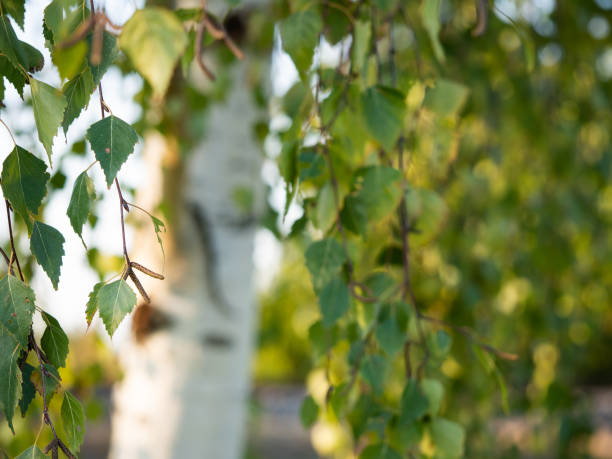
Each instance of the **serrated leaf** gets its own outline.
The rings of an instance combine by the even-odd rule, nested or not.
[[[440,24],[439,12],[440,8],[441,0],[424,0],[421,9],[421,18],[428,35],[435,55],[439,62],[444,62],[445,58],[444,50],[439,40]]]
[[[67,336],[56,319],[52,316],[44,312],[43,311],[42,318],[46,325],[46,328],[41,339],[41,346],[50,363],[56,367],[64,367],[68,353],[68,347],[69,341]]]
[[[52,283],[55,290],[57,291],[64,252],[63,244],[65,240],[62,234],[56,229],[51,226],[35,220],[30,241],[30,249],[39,264],[47,274]]]
[[[51,43],[56,45],[70,36],[77,26],[88,17],[90,12],[82,0],[54,0],[45,8],[43,17],[45,26],[51,35]]]
[[[436,449],[436,457],[443,458],[458,458],[463,456],[465,439],[465,432],[462,426],[452,421],[441,418],[436,418],[431,421],[430,429],[431,437]]]
[[[327,238],[312,243],[307,249],[305,253],[306,265],[311,274],[315,290],[321,289],[324,285],[328,284],[331,280],[340,270],[345,261],[345,254],[342,245],[334,239]]]
[[[16,69],[24,70],[24,64],[27,59],[20,42],[16,35],[8,16],[4,15],[0,15],[0,54],[4,55]]]
[[[103,76],[115,60],[119,52],[116,37],[104,30],[102,42],[101,57],[99,64],[94,65],[91,61],[91,54],[88,58],[89,65],[93,79],[94,87],[99,84]],[[92,37],[91,34],[88,38],[89,47],[91,48]]]
[[[361,189],[358,195],[358,199],[362,202],[369,221],[378,221],[386,217],[397,208],[401,198],[401,173],[396,169],[386,166],[371,166],[358,171],[358,177],[361,178]]]
[[[53,140],[57,133],[58,129],[62,122],[67,104],[66,98],[61,91],[34,78],[30,78],[31,93],[34,116],[38,132],[38,136],[46,151],[51,165],[51,160]]]
[[[98,301],[97,297],[99,292],[101,288],[105,285],[104,282],[99,282],[94,285],[92,292],[89,293],[89,298],[86,305],[86,318],[88,327],[90,326],[94,316],[98,309]]]
[[[114,333],[121,322],[126,315],[131,312],[136,303],[136,295],[124,280],[119,280],[101,287],[97,296],[98,308],[100,316],[105,325],[108,332],[111,337]]]
[[[387,150],[392,150],[396,144],[401,134],[406,110],[405,98],[403,94],[395,89],[379,85],[368,88],[362,93],[362,100],[363,114],[366,126],[372,137],[376,140]]]
[[[78,452],[83,441],[85,430],[85,416],[83,408],[79,400],[67,391],[65,391],[61,409],[61,416],[64,430],[69,448],[74,452]]]
[[[309,395],[304,398],[300,410],[300,417],[302,424],[305,428],[310,428],[314,424],[318,417],[319,412],[319,408],[317,404],[312,397]]]
[[[348,287],[343,279],[339,276],[334,276],[330,281],[321,288],[318,292],[319,303],[322,315],[323,324],[328,327],[334,324],[348,309],[350,305],[350,295]]]
[[[27,151],[17,145],[7,157],[4,162],[1,176],[2,180],[1,186],[3,191],[4,197],[8,199],[13,209],[21,215],[28,227],[30,232],[32,228],[32,224],[28,213],[36,215],[46,193],[46,186],[50,176],[46,171],[47,167],[45,163]]]
[[[66,98],[67,104],[62,123],[64,134],[66,134],[70,125],[80,114],[84,108],[88,105],[91,95],[95,89],[94,82],[90,68],[86,67],[75,77],[64,85],[62,90]]]
[[[294,13],[281,22],[280,27],[280,31],[283,48],[291,58],[301,76],[305,76],[311,65],[315,47],[318,45],[322,26],[320,15],[310,9],[308,10]]]
[[[22,386],[21,397],[19,401],[19,406],[22,417],[25,417],[27,411],[29,406],[35,397],[36,393],[35,387],[31,380],[31,376],[35,369],[33,366],[27,363],[24,363],[22,369]]]
[[[28,348],[28,337],[32,322],[32,318],[35,308],[35,297],[34,293],[30,287],[26,286],[23,282],[11,275],[6,275],[0,281],[0,327],[4,332],[12,337],[24,350]]]
[[[23,29],[24,25],[25,9],[25,0],[1,0],[2,11],[3,11],[12,16],[16,23]]]
[[[21,397],[21,392],[22,376],[17,363],[20,353],[24,349],[14,335],[6,328],[0,327],[0,376],[0,409],[4,414],[9,426],[14,434],[14,430],[12,420],[18,401]]]
[[[25,85],[26,81],[26,77],[24,73],[13,65],[5,55],[0,54],[0,74],[4,77],[14,86],[21,98],[23,98],[23,89]]]
[[[19,455],[16,459],[47,459],[50,457],[45,454],[35,445],[34,445]]]
[[[110,116],[95,123],[87,130],[86,137],[95,153],[96,158],[100,163],[105,175],[107,184],[110,187],[122,165],[133,151],[135,145],[138,141],[138,137],[135,130],[128,124],[122,120],[114,116]]]
[[[136,11],[124,26],[119,39],[119,46],[128,56],[136,69],[147,81],[152,86],[155,97],[162,97],[165,93],[176,64],[187,45],[187,35],[181,23],[173,13],[166,9],[155,7],[151,7]]]
[[[67,212],[71,224],[75,232],[82,238],[82,229],[85,222],[86,222],[95,200],[95,192],[93,182],[86,172],[88,171],[84,171],[76,178]]]

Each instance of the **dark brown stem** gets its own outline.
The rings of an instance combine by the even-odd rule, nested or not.
[[[410,243],[408,235],[410,229],[407,216],[405,195],[403,194],[400,203],[399,213],[401,230],[402,248],[403,282],[403,301],[409,298],[415,317],[417,330],[420,342],[423,347],[424,355],[423,359],[418,369],[420,377],[429,358],[429,349],[425,340],[425,336],[421,322],[419,309],[411,282],[410,263]],[[402,175],[402,180],[405,180],[404,173],[404,164],[403,151],[405,140],[403,135],[398,142],[398,165]],[[404,185],[401,189],[405,189]]]

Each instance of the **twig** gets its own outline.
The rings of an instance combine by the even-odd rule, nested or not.
[[[480,36],[485,33],[487,27],[488,19],[488,15],[487,0],[475,0],[476,5],[477,19],[477,23],[472,32],[472,36],[476,37]]]
[[[15,139],[10,129],[6,123],[1,119],[0,118],[0,123],[5,127],[9,134],[13,142],[15,147],[17,146]]]
[[[475,336],[474,332],[469,327],[455,325],[434,317],[420,314],[420,318],[427,321],[435,324],[444,327],[454,330],[464,335],[464,336],[483,349],[503,359],[513,361],[518,360],[518,355],[500,350],[484,342]]]
[[[199,66],[209,79],[215,81],[216,77],[215,76],[205,63],[203,57],[202,45],[206,30],[216,40],[223,40],[228,49],[240,60],[244,59],[244,54],[229,36],[223,27],[214,23],[208,14],[207,9],[207,0],[202,0],[202,17],[198,25],[196,30],[195,47],[194,52],[196,60]]]

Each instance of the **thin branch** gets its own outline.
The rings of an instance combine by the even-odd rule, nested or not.
[[[514,361],[518,359],[518,355],[500,350],[480,340],[470,328],[463,326],[459,326],[431,316],[420,314],[420,318],[434,324],[454,330],[462,334],[471,341],[486,351],[506,360]]]
[[[15,147],[17,146],[15,139],[10,129],[6,123],[1,119],[0,118],[0,123],[5,127],[9,134],[13,142]]]
[[[477,23],[472,32],[472,36],[476,37],[480,36],[485,33],[487,28],[488,18],[488,9],[487,0],[475,0],[476,6],[477,19]]]

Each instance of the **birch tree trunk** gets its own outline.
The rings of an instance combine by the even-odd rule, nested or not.
[[[137,309],[133,319],[137,333],[121,352],[125,376],[114,392],[114,408],[110,457],[116,459],[182,458],[234,459],[241,458],[245,444],[251,356],[253,344],[255,314],[252,255],[254,243],[255,219],[239,210],[234,198],[236,189],[246,187],[258,196],[261,154],[252,134],[257,113],[247,81],[247,63],[242,62],[232,67],[233,85],[224,103],[209,108],[204,141],[192,152],[182,156],[172,141],[158,134],[150,134],[145,141],[145,154],[149,169],[146,173],[152,183],[140,199],[143,207],[152,208],[162,199],[172,199],[172,213],[166,247],[166,280],[149,282],[145,287],[151,294],[152,306]],[[160,266],[159,250],[149,224],[142,229],[135,242],[135,259],[145,259],[151,266]]]

